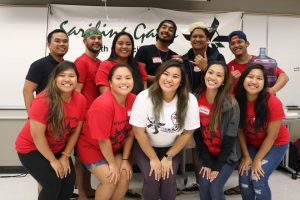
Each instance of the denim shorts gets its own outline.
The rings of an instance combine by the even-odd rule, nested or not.
[[[91,163],[83,163],[84,165],[87,169],[91,169],[91,168],[106,164],[108,164],[108,162],[104,159],[102,160],[101,160]]]

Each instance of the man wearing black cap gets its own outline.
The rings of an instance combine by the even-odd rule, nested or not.
[[[233,32],[229,34],[228,38],[229,42],[229,47],[231,51],[234,55],[236,59],[234,59],[228,63],[229,71],[229,72],[234,79],[233,88],[235,88],[237,82],[241,74],[245,69],[248,63],[253,56],[248,53],[247,49],[250,44],[248,40],[247,39],[246,34],[242,31],[233,31]],[[287,83],[289,79],[285,72],[277,66],[277,73],[276,71],[277,79],[275,85],[268,89],[271,94],[274,94],[284,87],[286,83]]]
[[[76,90],[82,93],[85,97],[87,101],[87,110],[94,100],[99,96],[99,92],[95,83],[95,79],[96,73],[101,62],[97,57],[102,47],[102,34],[100,30],[95,27],[91,27],[86,30],[83,35],[83,42],[85,46],[85,53],[83,54],[75,60],[76,67],[78,71],[79,75],[78,83]],[[76,155],[75,160],[76,182],[79,196],[78,200],[86,200],[89,198],[94,198],[95,190],[93,190],[90,183],[90,179],[91,173],[84,167]]]
[[[145,68],[148,75],[148,83],[150,83],[151,84],[154,79],[156,70],[161,64],[167,60],[168,60],[177,56],[177,53],[169,49],[169,45],[172,44],[176,35],[177,26],[176,25],[172,20],[163,20],[159,25],[157,29],[155,30],[157,31],[156,38],[156,44],[148,45],[143,46],[139,48],[135,56],[135,59],[145,65]]]

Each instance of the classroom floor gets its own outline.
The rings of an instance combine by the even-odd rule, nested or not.
[[[37,185],[34,179],[29,175],[24,176],[26,177],[20,177],[8,178],[2,176],[10,176],[14,174],[0,174],[0,199],[7,200],[33,200],[37,199]],[[270,184],[272,192],[272,200],[300,200],[300,179],[294,180],[292,179],[290,174],[280,170],[278,171],[276,170],[270,178]],[[135,191],[140,192],[142,185],[142,179],[139,173],[135,173],[133,180],[130,187]],[[176,200],[194,200],[199,199],[198,193],[193,193],[191,194],[181,194],[177,196]],[[238,177],[236,172],[234,172],[226,184],[225,189],[229,188],[237,184]],[[193,177],[191,172],[188,172],[188,180],[187,185],[193,183],[195,179]],[[178,175],[178,187],[182,189],[183,185],[183,176]],[[227,200],[238,200],[242,198],[239,194],[234,196],[227,196]],[[92,176],[92,185],[94,188],[97,184],[97,180]]]

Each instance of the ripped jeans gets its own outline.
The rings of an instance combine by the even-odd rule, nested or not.
[[[239,186],[241,191],[242,199],[245,200],[271,200],[271,191],[268,182],[269,178],[272,173],[278,166],[283,158],[284,155],[288,147],[288,144],[283,145],[277,145],[272,146],[272,147],[266,155],[263,160],[262,168],[264,171],[264,177],[260,177],[259,181],[251,176],[251,169],[249,169],[247,177],[245,174],[244,172],[242,176],[240,174],[239,179]],[[252,159],[253,160],[259,149],[255,148],[249,144],[247,146],[250,155]]]

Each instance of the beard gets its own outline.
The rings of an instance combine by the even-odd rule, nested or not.
[[[170,44],[172,40],[173,39],[167,39],[161,38],[158,34],[158,40],[162,42],[163,43],[165,43]]]
[[[91,45],[87,45],[87,49],[91,52],[97,54],[99,53],[102,47],[102,45],[99,46],[101,47],[97,50],[93,48],[92,47]]]

